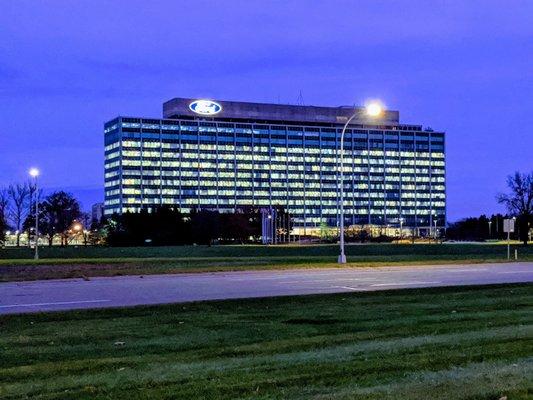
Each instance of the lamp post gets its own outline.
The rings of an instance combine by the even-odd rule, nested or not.
[[[29,175],[34,178],[35,192],[35,244],[34,259],[37,260],[39,259],[38,248],[38,243],[39,233],[38,229],[39,227],[38,223],[39,217],[39,198],[37,180],[38,175],[39,177],[40,171],[36,168],[31,168],[29,171]]]
[[[507,259],[510,260],[510,238],[511,226],[508,226],[507,231]],[[512,229],[514,233],[514,231],[516,217],[513,217],[512,219],[513,223],[512,224]],[[504,221],[504,231],[505,229],[505,219]]]
[[[273,244],[273,232],[272,213],[272,208],[269,209],[268,220],[268,224],[269,240],[270,244]]]
[[[492,232],[491,227],[492,221],[490,220],[488,221],[489,231],[489,239],[491,239],[491,234]]]
[[[347,127],[354,118],[359,115],[359,111],[355,111],[347,120],[342,130],[341,134],[339,151],[340,153],[340,172],[338,180],[338,184],[340,192],[340,196],[338,198],[338,205],[340,222],[339,226],[340,244],[340,253],[338,257],[338,264],[345,264],[346,260],[344,244],[344,183],[343,185],[344,177],[344,137]],[[381,115],[383,111],[382,106],[379,104],[374,102],[367,105],[365,109],[366,115],[373,117],[377,117]]]
[[[400,240],[402,239],[403,233],[403,226],[404,218],[402,217],[401,216],[399,220],[400,224]]]

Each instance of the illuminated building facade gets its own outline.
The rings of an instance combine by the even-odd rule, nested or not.
[[[400,124],[398,111],[385,111],[377,118],[366,116],[363,108],[345,107],[322,107],[200,100],[177,98],[163,104],[163,119],[132,117],[118,117],[105,124],[105,215],[169,205],[188,213],[192,208],[211,209],[226,212],[245,206],[282,206],[292,214],[296,227],[309,229],[324,224],[334,227],[337,223],[338,168],[338,150],[342,126],[355,111],[358,115],[349,126],[345,134],[344,204],[345,224],[393,226],[420,227],[444,226],[446,218],[445,169],[445,135],[417,125]]]

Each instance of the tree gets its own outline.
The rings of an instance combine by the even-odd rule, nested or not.
[[[63,191],[59,191],[53,193],[46,197],[45,201],[39,206],[42,211],[39,216],[40,231],[48,237],[50,246],[55,234],[61,235],[61,245],[68,245],[68,232],[74,220],[79,219],[81,215],[80,204],[72,195]]]
[[[522,242],[527,245],[530,223],[532,222],[533,210],[533,172],[526,174],[522,174],[518,171],[513,175],[508,176],[507,180],[507,184],[511,192],[510,194],[499,194],[497,198],[499,203],[504,204],[507,208],[510,214],[517,217],[519,235]]]
[[[211,245],[215,239],[219,238],[220,232],[220,216],[217,211],[205,210],[199,210],[193,209],[190,214],[191,232],[194,243]]]
[[[259,211],[253,208],[241,208],[232,213],[221,213],[211,210],[201,210],[193,209],[190,214],[183,214],[178,210],[166,205],[149,210],[144,209],[134,213],[127,212],[120,215],[116,214],[106,219],[101,230],[100,242],[105,235],[105,241],[111,246],[140,246],[144,245],[159,246],[166,245],[201,244],[210,245],[219,240],[226,242],[238,242],[242,243],[259,238],[261,233],[261,219]]]
[[[120,215],[114,215],[106,221],[100,232],[106,235],[106,240],[109,245],[114,246],[172,245],[188,243],[192,243],[192,236],[190,230],[190,221],[186,221],[183,215],[180,211],[165,205],[154,209],[150,214],[145,208],[136,213],[127,212]]]
[[[462,219],[456,222],[450,223],[447,230],[446,235],[448,239],[456,240],[483,241],[489,238],[489,220],[484,214],[479,217],[471,217]]]
[[[249,240],[252,237],[257,237],[261,234],[255,222],[254,216],[255,215],[246,210],[237,210],[236,212],[230,213],[222,213],[216,216],[220,225],[217,227],[219,238],[225,243],[238,242],[242,244]]]
[[[20,247],[20,237],[26,217],[30,200],[30,189],[29,184],[26,183],[22,184],[10,185],[7,192],[11,205],[9,212],[10,217],[14,225],[13,227],[16,231],[16,245]]]
[[[321,222],[319,226],[320,230],[319,234],[322,241],[330,242],[334,242],[335,241],[337,237],[337,233],[335,228],[329,227],[325,222]]]
[[[9,204],[9,197],[6,189],[0,189],[0,243],[4,243],[5,239],[5,231],[10,228],[7,221],[7,212]]]
[[[28,200],[26,205],[26,209],[25,213],[26,217],[24,221],[22,226],[22,230],[26,232],[27,235],[28,247],[31,247],[31,232],[35,226],[35,202],[39,200],[42,196],[42,191],[40,188],[37,192],[37,187],[35,183],[30,182],[28,185]],[[37,235],[35,238],[37,239]]]

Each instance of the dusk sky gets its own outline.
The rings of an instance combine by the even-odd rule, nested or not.
[[[301,91],[305,105],[360,105],[370,98],[380,98],[388,108],[400,111],[401,122],[425,125],[447,133],[448,220],[504,210],[496,203],[495,194],[506,189],[506,176],[516,171],[533,171],[533,0],[382,1],[94,1],[7,1],[2,2],[0,25],[0,187],[26,179],[29,167],[38,166],[42,171],[41,184],[48,190],[63,188],[78,196],[87,210],[93,202],[103,201],[103,122],[117,116],[162,117],[162,102],[174,97],[209,98],[244,101],[296,103]]]

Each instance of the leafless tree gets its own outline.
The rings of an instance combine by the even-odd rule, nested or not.
[[[1,187],[0,192],[0,243],[4,243],[5,237],[5,232],[8,228],[7,217],[7,213],[9,202],[9,197],[6,189]]]
[[[42,189],[37,189],[37,184],[30,182],[28,184],[28,197],[27,208],[25,213],[26,217],[22,226],[23,230],[25,230],[27,235],[28,247],[31,247],[32,230],[34,230],[35,224],[35,206],[36,202],[42,198]]]
[[[526,174],[522,174],[519,172],[515,172],[515,174],[508,176],[507,183],[511,193],[509,194],[499,194],[497,197],[499,203],[504,204],[507,208],[509,213],[518,218],[518,227],[520,235],[520,238],[526,246],[528,240],[529,228],[533,215],[533,172]]]
[[[7,191],[10,202],[9,215],[14,227],[12,228],[16,229],[16,245],[20,247],[20,237],[24,221],[28,211],[28,204],[30,201],[30,190],[28,183],[11,185],[10,184]]]
[[[7,189],[1,187],[0,192],[0,217],[3,217],[5,221],[6,219],[7,221],[7,214],[9,202],[9,197]]]

